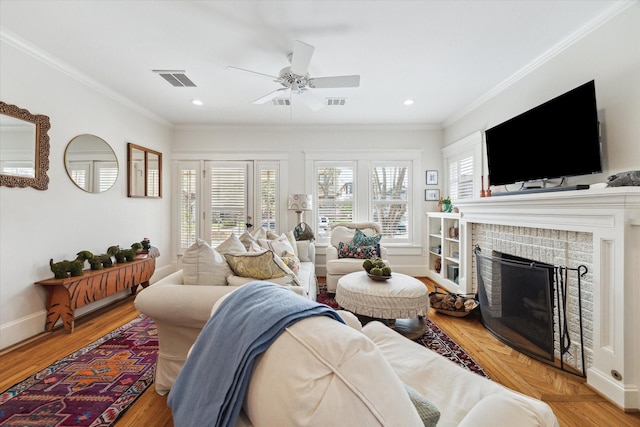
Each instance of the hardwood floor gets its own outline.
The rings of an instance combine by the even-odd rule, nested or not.
[[[486,331],[475,313],[465,318],[456,318],[437,313],[431,309],[429,318],[444,330],[480,364],[493,380],[522,393],[545,401],[552,407],[558,418],[562,427],[640,426],[640,413],[625,413],[589,388],[581,378],[560,371],[521,354],[503,344]],[[76,320],[75,332],[71,335],[59,328],[50,333],[44,333],[26,345],[0,352],[0,364],[2,371],[0,390],[4,390],[61,358],[96,339],[139,315],[131,298]],[[116,423],[117,427],[139,426],[152,427],[173,427],[173,422],[170,411],[166,404],[166,396],[158,396],[152,385]],[[426,279],[422,279],[429,288],[433,285]]]

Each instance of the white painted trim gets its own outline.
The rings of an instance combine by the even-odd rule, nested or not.
[[[470,104],[455,113],[441,124],[445,128],[450,126],[460,119],[498,95],[508,88],[536,70],[549,61],[554,58],[616,16],[628,8],[634,5],[635,1],[620,0],[612,3],[612,6],[574,32],[520,69],[492,89]]]
[[[173,127],[177,131],[209,131],[240,132],[244,133],[249,132],[272,131],[291,131],[302,132],[306,131],[313,132],[329,132],[342,131],[346,132],[353,131],[413,131],[436,130],[443,130],[442,124],[390,124],[386,125],[364,124],[338,125],[270,125],[266,124],[242,125],[222,125],[177,125]]]
[[[170,127],[173,125],[170,122],[118,93],[56,57],[50,54],[30,43],[4,28],[0,28],[0,41],[9,45],[27,54],[100,93],[130,109],[137,112],[162,125]]]
[[[214,150],[203,152],[205,151],[196,151],[176,150],[171,153],[171,161],[196,161],[200,160],[223,161],[257,161],[270,160],[285,161],[289,158],[290,152],[282,151],[253,151],[249,152],[227,151]]]

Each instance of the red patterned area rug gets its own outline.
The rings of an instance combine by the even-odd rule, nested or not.
[[[486,373],[460,346],[435,324],[426,318],[427,329],[424,335],[415,341],[432,350],[470,371],[485,377],[490,378]],[[339,307],[333,295],[327,293],[325,285],[319,285],[319,291],[317,301],[335,308]]]
[[[21,382],[0,394],[0,426],[111,426],[144,391],[152,384],[158,347],[157,330],[153,321],[142,314],[136,319],[124,325]]]

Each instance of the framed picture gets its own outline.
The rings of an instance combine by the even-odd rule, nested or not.
[[[438,171],[436,170],[427,170],[426,173],[426,184],[429,185],[437,185],[438,183]]]
[[[425,201],[438,201],[440,198],[440,190],[438,189],[426,189],[425,192]]]

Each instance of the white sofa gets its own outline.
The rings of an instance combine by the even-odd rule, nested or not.
[[[154,319],[158,329],[159,351],[155,375],[155,389],[160,394],[167,394],[186,359],[188,351],[210,316],[213,305],[223,296],[237,288],[255,279],[231,275],[227,277],[228,286],[184,285],[182,269],[167,276],[138,293],[135,302],[136,308],[142,313]],[[317,296],[317,279],[315,273],[315,247],[311,242],[298,242],[298,249],[306,251],[300,263],[300,269],[296,275],[300,286],[290,286],[293,291],[315,301]],[[286,277],[268,280],[283,285],[291,284],[290,278]]]
[[[304,319],[288,327],[255,362],[237,426],[322,426],[347,425],[404,427],[423,426],[422,422],[403,385],[408,385],[440,411],[438,426],[486,427],[503,426],[534,427],[555,427],[560,426],[550,407],[545,403],[516,392],[467,370],[432,351],[400,335],[381,323],[374,321],[363,327],[354,315],[348,312],[339,312],[349,326],[323,316]],[[180,420],[174,419],[175,425],[182,425]]]
[[[355,272],[362,271],[363,260],[355,258],[340,258],[338,253],[339,243],[351,243],[354,237],[356,229],[361,230],[365,235],[370,236],[382,233],[379,224],[368,222],[364,223],[342,223],[332,224],[330,242],[326,249],[326,280],[327,292],[331,293],[335,293],[337,288],[337,282],[343,275]],[[388,251],[382,244],[380,247],[380,257],[385,260],[388,258]]]

